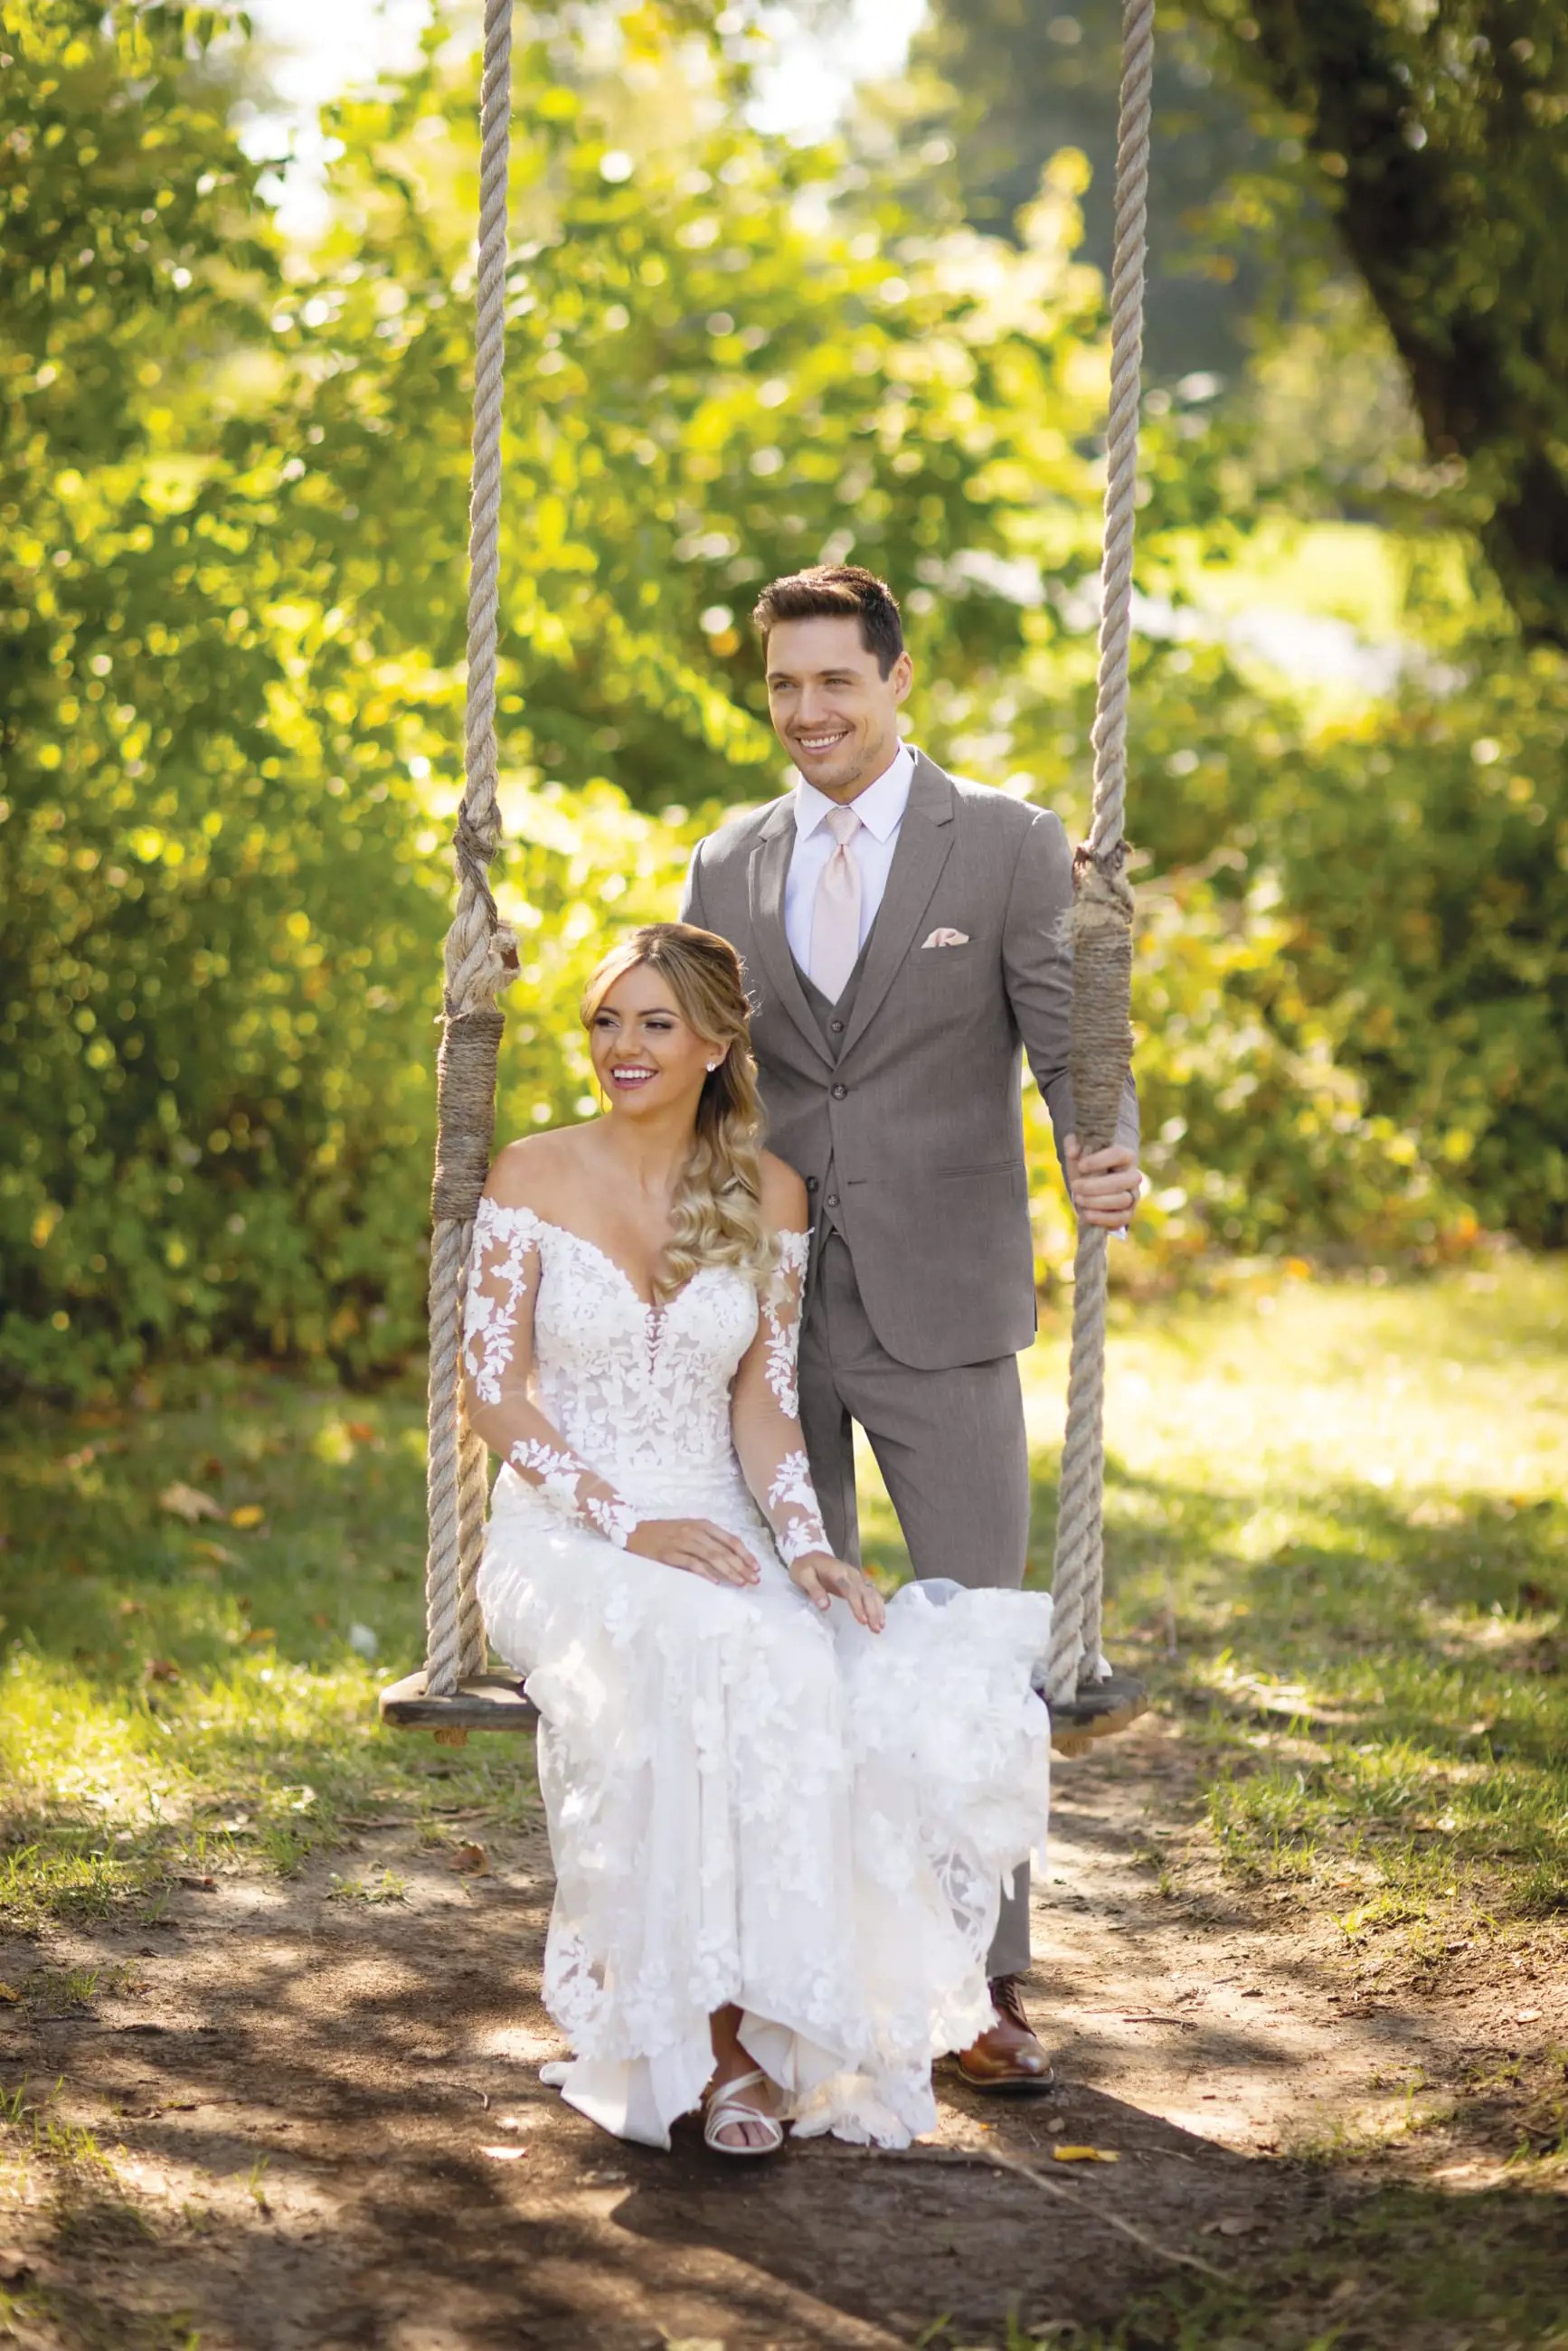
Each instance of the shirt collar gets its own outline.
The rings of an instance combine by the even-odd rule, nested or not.
[[[903,743],[888,768],[850,804],[876,840],[885,842],[897,831],[906,806],[915,768],[915,750]],[[838,803],[816,789],[802,778],[798,778],[794,794],[794,816],[798,838],[805,839],[820,829]]]

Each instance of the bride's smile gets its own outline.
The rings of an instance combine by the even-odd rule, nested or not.
[[[590,1033],[591,1052],[596,1076],[608,1106],[643,1115],[663,1110],[684,1121],[691,1118],[706,1081],[723,1059],[722,1050],[698,1034],[679,1010],[669,985],[654,968],[642,964],[624,973],[607,991],[593,1015]]]

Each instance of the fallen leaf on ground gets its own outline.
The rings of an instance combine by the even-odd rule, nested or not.
[[[22,1998],[21,1993],[7,1984],[0,1981],[0,2001],[11,2004],[18,2004]]]
[[[1053,2159],[1064,2162],[1088,2162],[1113,2164],[1120,2160],[1118,2152],[1084,2145],[1057,2145],[1052,2147]]]
[[[1539,2008],[1531,2007],[1516,2011],[1514,2021],[1518,2023],[1531,2023],[1540,2020],[1542,2012]]]
[[[174,1881],[179,1886],[198,1890],[214,1890],[216,1881],[212,1876],[187,1875],[176,1875]]]
[[[193,1552],[196,1556],[215,1565],[235,1567],[241,1564],[238,1555],[227,1547],[209,1539],[200,1539],[193,1544]]]
[[[1261,2216],[1244,2214],[1224,2215],[1203,2224],[1200,2233],[1207,2235],[1219,2234],[1228,2237],[1240,2237],[1261,2225]]]
[[[144,1669],[145,1677],[151,1682],[174,1683],[180,1680],[180,1669],[172,1660],[153,1658],[147,1661]]]
[[[256,1529],[263,1523],[265,1512],[261,1505],[252,1503],[238,1506],[227,1514],[229,1524],[238,1530],[246,1531]]]
[[[511,2162],[520,2160],[526,2156],[527,2150],[525,2147],[491,2145],[481,2147],[480,2153],[488,2159],[499,2162]]]
[[[465,1842],[455,1848],[451,1857],[449,1865],[458,1873],[476,1876],[486,1876],[490,1874],[490,1864],[485,1845],[476,1842]]]
[[[346,1423],[347,1434],[357,1442],[362,1444],[373,1441],[377,1432],[372,1425],[363,1421],[355,1420]]]
[[[207,1519],[221,1520],[225,1514],[220,1505],[209,1495],[182,1481],[174,1480],[159,1495],[159,1507],[193,1525]]]

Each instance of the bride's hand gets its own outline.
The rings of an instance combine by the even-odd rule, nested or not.
[[[832,1597],[843,1599],[856,1619],[873,1632],[880,1632],[885,1622],[885,1605],[879,1592],[862,1571],[823,1551],[804,1554],[790,1564],[789,1573],[797,1586],[816,1607],[826,1611]]]
[[[759,1565],[743,1542],[711,1521],[703,1519],[683,1518],[667,1520],[643,1520],[626,1541],[628,1551],[717,1583],[738,1586],[757,1584],[760,1576]]]

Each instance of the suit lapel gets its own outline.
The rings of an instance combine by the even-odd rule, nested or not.
[[[841,1064],[876,1014],[906,956],[950,853],[953,841],[953,790],[948,778],[932,761],[917,751],[914,777],[883,897],[870,939],[865,965],[840,1059]]]
[[[831,1068],[832,1061],[803,990],[789,945],[784,920],[784,891],[795,839],[793,802],[786,799],[771,815],[749,860],[748,888],[751,927],[758,956],[777,999],[789,1014],[818,1061]]]

